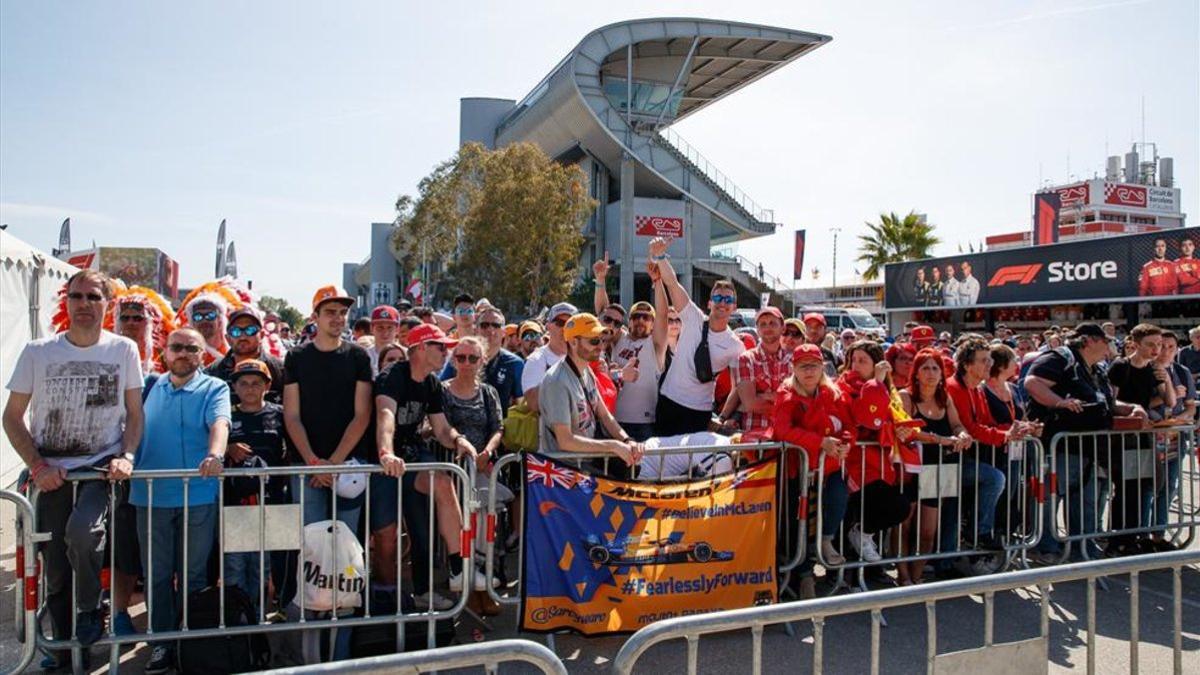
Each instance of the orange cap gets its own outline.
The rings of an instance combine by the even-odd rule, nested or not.
[[[327,285],[318,289],[314,295],[312,301],[312,308],[314,312],[319,310],[320,305],[329,301],[337,301],[349,306],[355,304],[355,299],[347,294],[346,291],[335,285]]]

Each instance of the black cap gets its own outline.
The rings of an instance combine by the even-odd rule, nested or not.
[[[411,310],[413,306],[411,302],[405,299],[401,299],[396,302],[393,306],[398,310],[403,311],[407,311]]]
[[[235,320],[244,317],[251,317],[259,327],[262,328],[262,318],[255,310],[249,307],[242,307],[230,313],[228,317],[228,325],[232,325]]]
[[[1090,337],[1103,339],[1107,339],[1108,337],[1101,327],[1095,323],[1089,322],[1085,322],[1077,325],[1071,333],[1070,337],[1076,339],[1084,337]]]

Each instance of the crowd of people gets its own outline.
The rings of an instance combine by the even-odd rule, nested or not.
[[[310,322],[294,336],[227,280],[206,285],[184,301],[178,314],[147,289],[124,289],[96,271],[80,271],[66,284],[60,333],[28,343],[14,368],[2,425],[36,489],[39,526],[53,536],[42,548],[51,636],[91,645],[106,632],[100,575],[114,546],[109,621],[119,636],[137,632],[128,609],[140,578],[149,590],[153,632],[179,627],[182,597],[217,581],[268,602],[263,612],[298,620],[296,552],[230,553],[214,567],[219,498],[227,505],[302,504],[304,525],[336,519],[371,545],[371,584],[394,592],[403,531],[412,573],[403,583],[417,609],[448,610],[452,596],[498,585],[479,568],[465,579],[462,501],[447,473],[407,470],[414,462],[469,461],[485,474],[502,453],[520,451],[604,453],[615,476],[636,479],[647,446],[674,447],[701,433],[729,435],[736,441],[777,440],[805,449],[809,464],[786,472],[793,500],[801,469],[821,483],[822,528],[792,583],[800,598],[814,595],[813,557],[830,566],[883,560],[880,534],[904,523],[912,536],[890,544],[897,554],[958,550],[962,527],[916,484],[923,467],[952,465],[976,507],[967,511],[970,547],[998,551],[1011,530],[996,513],[1005,493],[1025,478],[1013,469],[1026,440],[1074,431],[1138,430],[1195,423],[1200,365],[1200,326],[1183,337],[1149,324],[1136,325],[1119,341],[1114,325],[1087,323],[1025,335],[998,324],[990,334],[952,334],[911,322],[887,339],[849,331],[833,336],[820,312],[791,319],[772,306],[757,310],[753,330],[731,328],[739,297],[732,281],[718,280],[704,299],[693,299],[677,278],[662,238],[647,248],[654,297],[624,307],[606,295],[607,259],[596,262],[592,312],[559,301],[539,316],[513,322],[488,301],[462,292],[445,313],[403,302],[377,307],[351,324],[355,299],[333,285],[322,287],[312,297]],[[1059,485],[1085,506],[1068,514],[1070,534],[1097,533],[1111,498],[1113,530],[1163,525],[1179,483],[1179,456],[1171,458],[1163,480],[1126,479],[1109,446],[1075,444],[1057,456]],[[243,481],[136,479],[145,470],[194,470],[211,479],[229,468],[344,466],[348,471]],[[1120,555],[1171,548],[1161,533],[1113,536],[1103,552],[1090,540],[1085,555]],[[517,416],[536,419],[536,442],[509,448],[505,426]],[[438,535],[445,555],[445,587],[431,588],[428,549]],[[164,673],[175,664],[171,643],[157,642],[145,672]],[[922,583],[927,567],[920,559],[896,565],[898,584]],[[1037,551],[1054,560],[1061,547],[1047,526]],[[366,462],[381,467],[368,481],[343,480]],[[53,651],[42,666],[69,668],[68,651]],[[88,470],[109,480],[68,481],[68,473]],[[339,641],[331,658],[348,657],[348,645]]]

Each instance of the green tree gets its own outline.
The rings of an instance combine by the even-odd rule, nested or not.
[[[860,243],[858,261],[867,263],[867,267],[863,273],[864,280],[871,281],[878,279],[886,264],[931,257],[931,249],[939,243],[939,239],[933,235],[933,226],[923,221],[914,211],[902,217],[893,212],[889,214],[881,214],[879,224],[865,223],[870,233],[859,236]]]
[[[286,299],[265,295],[260,297],[258,305],[261,310],[266,313],[272,313],[278,316],[294,330],[299,330],[305,322],[305,316],[297,309],[289,304]]]
[[[425,280],[431,289],[450,287],[484,295],[494,304],[511,313],[528,313],[567,296],[577,281],[580,250],[583,243],[582,225],[598,203],[587,195],[585,174],[576,166],[553,162],[536,145],[521,142],[491,151],[475,143],[464,145],[454,157],[439,165],[418,184],[418,198],[401,197],[397,202],[397,228],[392,240],[392,250],[406,276],[433,260],[442,271],[441,278]]]

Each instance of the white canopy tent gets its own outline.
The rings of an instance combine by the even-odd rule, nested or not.
[[[51,318],[57,305],[57,294],[65,281],[78,269],[30,245],[5,231],[0,231],[0,410],[7,403],[8,393],[6,387],[22,347],[30,340],[49,335],[51,331]],[[5,435],[0,434],[0,486],[7,486],[13,483],[23,465]]]

